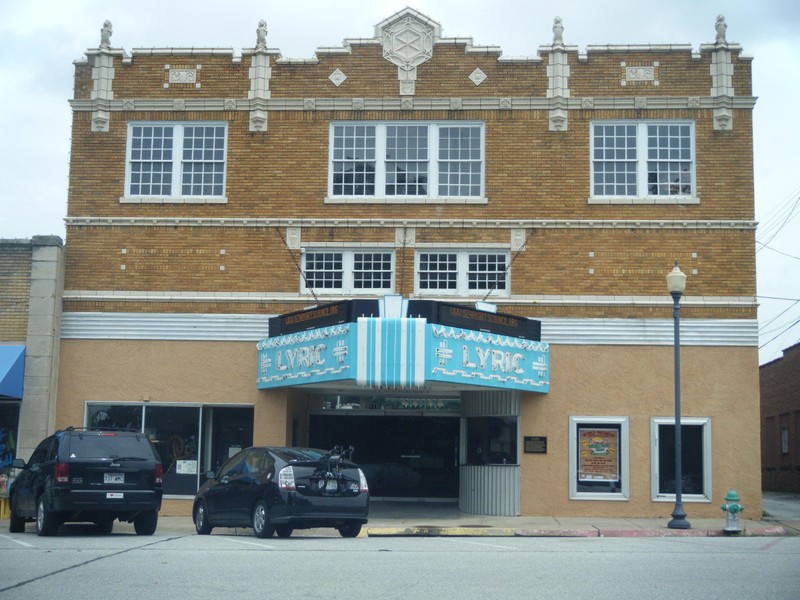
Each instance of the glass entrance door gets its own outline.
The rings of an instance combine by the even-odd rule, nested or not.
[[[458,474],[459,418],[455,416],[437,416],[312,414],[310,418],[309,434],[310,446],[329,449],[336,445],[347,446],[352,445],[355,449],[354,460],[365,470],[372,497],[437,498],[458,498]]]

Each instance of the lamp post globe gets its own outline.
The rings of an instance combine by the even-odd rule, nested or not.
[[[680,372],[680,300],[685,290],[687,277],[680,269],[676,260],[674,267],[666,277],[668,290],[673,299],[674,345],[674,424],[675,462],[674,466],[675,482],[675,505],[672,513],[672,517],[667,526],[672,529],[690,529],[690,524],[687,519],[682,503],[682,456],[681,423]]]

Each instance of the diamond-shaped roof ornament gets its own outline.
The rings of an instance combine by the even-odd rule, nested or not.
[[[348,77],[338,68],[329,75],[329,79],[335,86],[339,87]]]
[[[477,68],[469,75],[469,79],[477,86],[487,79],[487,75],[479,68]]]

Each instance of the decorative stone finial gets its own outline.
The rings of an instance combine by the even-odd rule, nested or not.
[[[257,38],[256,49],[266,49],[266,45],[267,27],[266,21],[262,19],[259,21],[257,31],[256,29]]]
[[[716,44],[727,44],[726,35],[727,26],[725,21],[725,17],[721,14],[717,17],[715,26],[716,32]]]
[[[563,30],[564,30],[561,17],[555,17],[553,27],[553,45],[563,45]]]
[[[110,38],[113,32],[111,20],[106,20],[103,25],[101,32],[101,39],[100,48],[110,48]]]

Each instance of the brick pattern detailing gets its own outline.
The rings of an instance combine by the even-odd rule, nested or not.
[[[27,337],[28,315],[31,279],[32,252],[30,244],[13,243],[6,243],[0,239],[0,342],[24,342]]]

